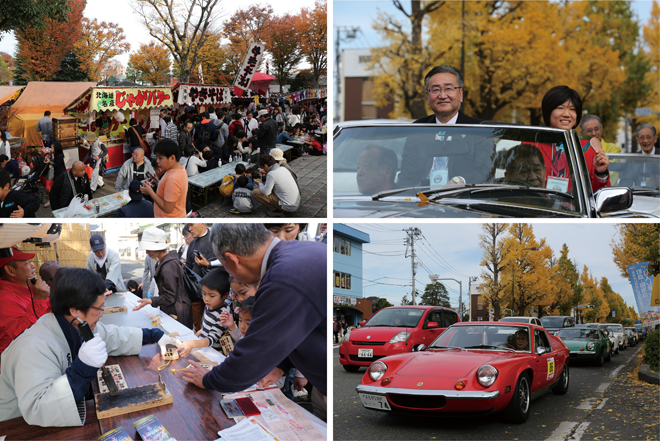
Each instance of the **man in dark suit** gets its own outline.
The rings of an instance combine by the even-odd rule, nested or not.
[[[434,158],[449,156],[447,175],[455,177],[451,180],[454,184],[471,183],[481,183],[485,180],[492,165],[490,157],[494,152],[494,146],[472,138],[466,139],[462,137],[441,135],[434,141],[428,142],[428,133],[423,144],[420,139],[409,138],[404,147],[400,174],[397,185],[401,187],[424,185],[429,185],[429,173],[434,163]],[[413,122],[419,123],[445,125],[464,124],[479,124],[483,121],[466,115],[459,111],[463,98],[463,81],[460,72],[451,66],[436,66],[425,76],[425,85],[427,101],[434,113]]]
[[[68,172],[62,174],[56,178],[51,189],[49,197],[52,210],[68,207],[74,196],[81,196],[88,195],[89,200],[93,198],[89,179],[85,171],[85,164],[80,161],[75,161]]]
[[[34,218],[36,213],[39,208],[40,204],[38,200],[21,191],[12,190],[11,185],[12,180],[10,174],[3,170],[0,170],[0,218]]]
[[[654,146],[657,140],[656,128],[651,125],[644,123],[637,128],[636,137],[640,150],[635,153],[643,157],[636,160],[628,160],[626,165],[620,175],[619,182],[616,184],[620,186],[635,187],[645,186],[656,187],[660,184],[660,164],[656,156],[660,154],[660,149]]]

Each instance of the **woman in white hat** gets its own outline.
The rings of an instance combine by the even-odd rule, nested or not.
[[[191,301],[184,286],[184,271],[175,250],[168,251],[166,234],[163,230],[153,227],[144,230],[138,250],[145,250],[148,256],[158,262],[154,277],[158,290],[159,296],[151,299],[138,299],[139,305],[133,309],[137,310],[148,304],[160,308],[163,312],[168,314],[187,327],[193,329]]]

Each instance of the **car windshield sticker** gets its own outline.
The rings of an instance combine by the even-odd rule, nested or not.
[[[448,157],[433,157],[433,165],[429,175],[430,181],[431,189],[435,189],[444,187],[448,182]]]
[[[563,192],[567,192],[569,183],[569,178],[553,177],[547,177],[547,183],[546,188]]]
[[[554,378],[555,370],[555,363],[554,358],[549,358],[547,361],[547,380]]]

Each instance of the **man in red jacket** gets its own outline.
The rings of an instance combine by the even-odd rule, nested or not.
[[[15,338],[37,321],[39,317],[51,311],[51,305],[49,297],[50,289],[46,282],[38,278],[33,284],[30,279],[36,279],[35,266],[28,260],[34,258],[35,254],[24,253],[14,248],[0,249],[0,354],[4,351]]]

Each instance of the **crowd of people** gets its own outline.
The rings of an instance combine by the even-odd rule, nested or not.
[[[147,131],[132,117],[125,129],[126,140],[132,156],[122,164],[116,179],[115,192],[128,191],[132,206],[117,212],[115,217],[157,217],[178,218],[195,216],[188,196],[188,178],[228,163],[245,162],[256,165],[247,170],[248,181],[255,180],[255,193],[250,196],[245,188],[252,190],[252,181],[245,187],[237,172],[232,188],[239,190],[232,214],[250,213],[257,202],[269,207],[269,215],[280,217],[297,210],[300,200],[299,187],[276,171],[285,161],[281,150],[275,148],[277,143],[285,143],[297,136],[308,134],[304,139],[303,154],[323,155],[324,149],[314,132],[327,122],[327,110],[324,100],[314,104],[291,103],[281,98],[264,103],[216,108],[212,106],[200,114],[194,106],[181,107],[176,113],[161,108],[159,124],[148,144],[143,138]],[[90,150],[85,160],[75,161],[67,171],[61,142],[53,139],[51,113],[47,110],[36,127],[42,136],[44,175],[53,181],[45,205],[55,210],[68,207],[74,198],[92,200],[97,189],[105,185],[107,147],[94,132],[88,133],[82,143]],[[0,217],[34,217],[41,203],[30,195],[13,194],[9,201],[15,200],[14,204],[4,207],[4,199],[0,200]],[[10,189],[22,174],[19,162],[11,157],[4,131],[0,143],[0,180],[8,182]],[[95,121],[100,134],[107,134],[112,117],[107,110]],[[140,192],[129,189],[134,180],[143,184]],[[269,168],[274,172],[272,180],[267,178]],[[225,196],[231,201],[231,194]]]
[[[32,259],[36,256],[11,247],[0,251],[0,421],[22,416],[30,424],[46,426],[76,426],[84,424],[76,409],[87,393],[98,369],[109,355],[137,355],[144,344],[176,345],[180,356],[187,357],[194,348],[212,347],[227,354],[226,361],[209,371],[192,361],[182,379],[203,388],[227,392],[239,392],[254,384],[261,386],[277,383],[291,399],[294,391],[311,390],[308,394],[315,414],[325,421],[327,406],[326,349],[326,320],[327,234],[325,223],[319,236],[313,238],[304,224],[216,224],[210,229],[201,222],[183,226],[184,245],[169,244],[165,230],[153,227],[143,230],[138,248],[146,252],[142,283],[130,279],[125,287],[118,252],[108,249],[102,235],[92,234],[86,268],[61,267],[55,260],[42,263],[37,277]],[[138,296],[136,311],[150,304],[195,332],[199,339],[182,342],[164,334],[162,330],[103,325],[101,320],[106,296],[127,290]],[[84,320],[97,333],[92,341],[82,341],[77,328]],[[187,272],[194,273],[201,289],[197,293],[183,282]],[[229,351],[220,343],[229,338],[234,349]],[[297,305],[293,308],[281,308],[282,304]]]

